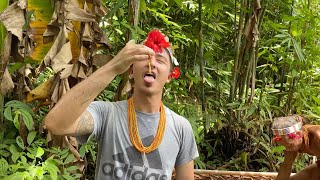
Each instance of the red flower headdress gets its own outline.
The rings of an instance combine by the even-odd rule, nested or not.
[[[170,43],[166,40],[166,35],[162,34],[159,30],[154,30],[150,32],[149,31],[147,39],[144,44],[150,48],[154,50],[154,52],[158,53],[162,53],[162,48],[166,49],[166,50],[168,53],[171,61],[173,65],[178,65],[176,58],[173,57],[172,52],[169,48],[170,47]],[[173,70],[172,74],[171,72],[171,77],[176,79],[179,78],[180,74],[180,71],[178,67],[175,67]]]
[[[157,53],[158,52],[162,53],[162,48],[166,48],[170,47],[170,43],[165,40],[166,36],[159,31],[158,30],[154,30],[148,33],[147,41],[146,39],[145,45],[152,49]]]

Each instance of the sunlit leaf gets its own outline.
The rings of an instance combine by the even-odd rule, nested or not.
[[[9,167],[8,163],[5,159],[1,158],[0,161],[0,174],[4,174],[8,169]]]
[[[38,146],[36,153],[35,157],[36,157],[40,158],[44,153],[44,152],[43,148],[39,147]]]
[[[73,161],[75,158],[73,154],[69,154],[66,159],[65,158],[64,164],[67,164]]]
[[[27,139],[27,141],[30,146],[31,144],[35,138],[36,136],[36,131],[32,131],[28,134]]]

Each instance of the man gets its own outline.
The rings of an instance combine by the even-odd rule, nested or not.
[[[172,172],[175,167],[177,179],[185,180],[194,179],[194,161],[198,154],[191,126],[187,120],[162,105],[162,93],[164,85],[170,82],[175,59],[172,55],[168,42],[163,34],[156,30],[149,33],[148,38],[144,45],[136,44],[132,41],[128,42],[124,48],[108,63],[99,69],[85,80],[78,84],[65,94],[48,114],[45,120],[45,127],[57,135],[69,135],[76,136],[80,142],[85,142],[90,137],[95,137],[98,144],[98,153],[95,179],[171,179]],[[134,90],[131,100],[126,101],[112,102],[93,102],[94,98],[118,75],[129,70],[129,79],[133,82]]]
[[[292,176],[290,176],[292,169],[293,164],[299,152],[300,153],[306,153],[310,155],[320,157],[320,125],[306,125],[302,126],[303,120],[302,116],[294,115],[290,116],[282,117],[275,118],[274,123],[273,121],[272,129],[274,136],[273,140],[286,148],[284,161],[281,165],[278,173],[277,180],[307,180],[320,180],[320,160],[313,164],[305,168],[296,174]]]

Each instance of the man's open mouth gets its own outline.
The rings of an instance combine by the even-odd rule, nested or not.
[[[144,77],[148,77],[156,79],[156,77],[154,73],[147,73],[147,75],[146,73]]]

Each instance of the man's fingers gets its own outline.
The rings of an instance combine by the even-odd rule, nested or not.
[[[137,54],[140,55],[144,54],[152,56],[155,55],[154,51],[150,48],[144,46],[144,47],[137,48],[135,49],[131,49],[133,55]]]
[[[135,40],[131,39],[133,40],[128,41],[127,44],[135,44]]]
[[[142,61],[147,60],[149,56],[144,54],[145,55],[134,55],[131,57],[133,61]]]
[[[130,40],[127,44],[127,50],[130,50],[135,52],[135,54],[147,54],[151,56],[155,54],[153,50],[150,48],[142,44],[135,44],[134,40]]]

